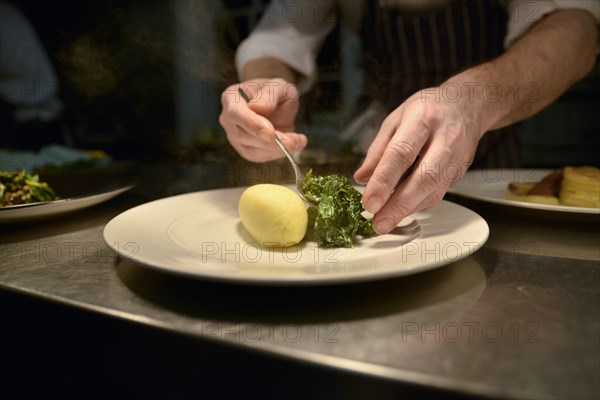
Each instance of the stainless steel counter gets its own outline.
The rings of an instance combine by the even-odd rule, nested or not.
[[[37,298],[48,304],[62,304],[94,314],[115,317],[152,330],[158,328],[210,343],[224,343],[235,352],[252,349],[253,358],[280,356],[285,363],[301,363],[313,369],[328,368],[428,389],[439,389],[452,395],[471,395],[498,398],[596,398],[600,397],[600,235],[598,218],[532,212],[456,199],[484,216],[491,228],[490,239],[480,251],[462,261],[413,276],[367,283],[324,287],[253,287],[192,280],[160,273],[116,257],[101,238],[104,225],[120,212],[145,200],[130,193],[104,204],[56,219],[35,223],[0,226],[1,253],[0,288],[20,296]],[[375,394],[378,381],[372,381]]]

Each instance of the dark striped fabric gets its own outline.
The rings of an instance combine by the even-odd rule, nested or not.
[[[494,0],[459,0],[439,1],[433,8],[423,12],[416,8],[406,8],[380,7],[377,0],[368,0],[361,31],[367,74],[365,91],[371,99],[380,101],[390,112],[418,90],[439,85],[460,71],[496,57],[502,53],[508,15],[504,7]],[[519,162],[517,136],[513,126],[499,130],[486,133],[480,143],[472,167],[486,168],[517,167]],[[469,88],[464,86],[462,94],[467,95]],[[483,86],[489,82],[479,82]]]

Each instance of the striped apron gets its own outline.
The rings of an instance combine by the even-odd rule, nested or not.
[[[365,10],[361,33],[365,56],[366,82],[365,92],[371,100],[378,100],[390,112],[418,90],[438,86],[455,74],[468,68],[499,56],[503,51],[503,44],[508,16],[505,8],[493,0],[459,0],[439,1],[425,12],[421,12],[415,7],[406,8],[380,7],[378,0],[368,0]],[[474,168],[502,168],[517,167],[519,163],[518,144],[515,126],[487,132],[480,141],[472,166]],[[463,96],[467,94],[469,87],[461,88]],[[479,82],[481,86],[495,82]]]

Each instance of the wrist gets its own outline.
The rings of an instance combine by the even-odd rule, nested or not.
[[[463,113],[466,119],[470,121],[476,128],[480,137],[486,132],[494,127],[503,117],[507,112],[507,103],[506,98],[509,93],[498,78],[494,64],[491,61],[469,69],[452,77],[441,85],[442,92],[448,97],[454,96],[456,101],[462,108]]]
[[[282,79],[288,83],[295,84],[297,83],[298,74],[295,70],[278,60],[273,58],[261,58],[259,59],[251,60],[243,67],[242,76],[242,80],[245,81],[257,79],[261,79],[278,78]]]

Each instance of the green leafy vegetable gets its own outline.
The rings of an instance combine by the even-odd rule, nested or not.
[[[12,205],[24,204],[36,202],[57,200],[60,199],[48,185],[46,182],[40,182],[38,175],[31,175],[24,171],[20,172],[4,172],[0,171],[0,207]]]
[[[372,227],[371,222],[361,215],[364,210],[362,204],[362,194],[354,188],[347,178],[339,175],[313,176],[311,169],[306,175],[301,183],[301,189],[305,197],[319,208],[315,215],[309,216],[309,226],[314,226],[314,232],[320,246],[327,247],[353,247],[354,239],[357,235],[367,237],[377,235]],[[309,212],[315,209],[310,208]],[[314,224],[310,223],[314,219]]]

